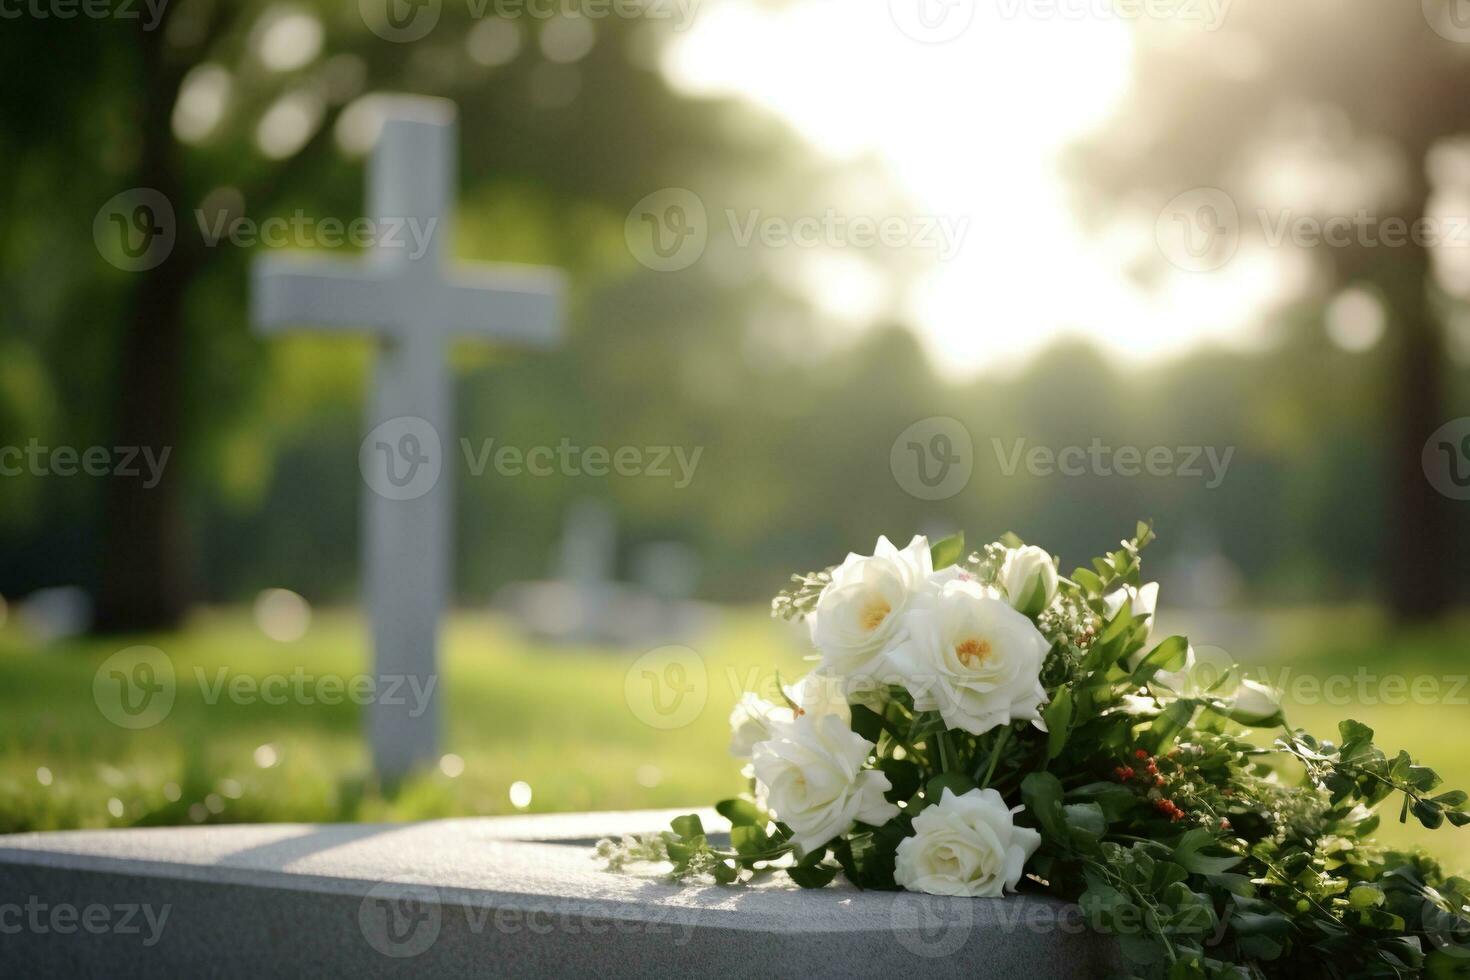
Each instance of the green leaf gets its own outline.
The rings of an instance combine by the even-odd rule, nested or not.
[[[1192,873],[1207,874],[1216,874],[1226,871],[1240,862],[1242,858],[1236,855],[1212,856],[1201,853],[1203,849],[1216,843],[1214,836],[1208,831],[1201,828],[1196,828],[1185,833],[1173,851],[1172,860]]]
[[[764,829],[758,826],[748,825],[740,825],[732,827],[730,836],[732,845],[739,854],[746,855],[759,854],[769,849],[770,840]]]
[[[826,847],[821,847],[807,854],[794,866],[786,870],[788,874],[801,888],[820,888],[830,883],[838,872],[838,868],[825,866],[821,863],[826,853]]]
[[[1426,829],[1436,829],[1443,824],[1445,817],[1444,811],[1431,800],[1420,800],[1413,803],[1411,808],[1414,815]]]
[[[1069,736],[1069,729],[1073,714],[1073,701],[1070,687],[1063,686],[1057,690],[1051,702],[1041,714],[1048,730],[1047,747],[1047,761],[1054,759],[1063,751]]]
[[[890,802],[905,801],[913,797],[920,787],[923,776],[921,768],[911,760],[887,758],[880,761],[879,769],[888,777],[891,789],[884,795]]]
[[[933,569],[937,571],[955,564],[963,559],[965,550],[965,540],[963,531],[945,538],[931,545],[931,559]]]
[[[1105,833],[1107,824],[1104,812],[1098,803],[1091,802],[1086,803],[1068,804],[1063,807],[1064,820],[1070,831],[1073,840],[1084,845],[1095,844]]]
[[[1084,568],[1078,567],[1069,577],[1090,597],[1101,596],[1103,585],[1101,579],[1094,573]]]
[[[1043,772],[1028,774],[1022,782],[1022,798],[1027,810],[1048,837],[1065,839],[1065,822],[1062,806],[1063,790],[1060,782],[1053,774]]]
[[[721,801],[717,803],[715,809],[722,816],[729,820],[733,827],[748,826],[763,826],[766,822],[765,816],[753,802],[736,798]]]
[[[1179,733],[1188,725],[1198,706],[1198,702],[1191,699],[1180,699],[1170,703],[1149,726],[1147,730],[1149,735],[1148,744],[1153,754],[1159,755],[1165,752]]]
[[[876,744],[883,729],[883,720],[881,716],[866,705],[851,705],[851,721],[850,726],[853,731],[868,741]]]
[[[1146,655],[1138,664],[1132,675],[1132,682],[1137,685],[1144,685],[1159,671],[1176,671],[1185,666],[1189,644],[1187,638],[1178,635],[1167,638]]]
[[[689,814],[674,818],[671,822],[672,829],[680,838],[687,841],[695,838],[704,836],[705,832],[702,826],[702,822],[697,814]]]
[[[1101,807],[1106,818],[1111,822],[1122,819],[1135,810],[1139,803],[1139,797],[1128,787],[1115,782],[1094,782],[1069,791],[1066,796],[1071,799],[1097,803]]]

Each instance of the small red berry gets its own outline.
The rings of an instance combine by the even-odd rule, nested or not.
[[[1147,751],[1143,749],[1139,749],[1135,751],[1136,758],[1143,760],[1148,759],[1149,755]]]

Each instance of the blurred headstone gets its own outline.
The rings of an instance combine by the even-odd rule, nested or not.
[[[633,557],[635,583],[615,580],[617,549],[616,519],[612,510],[600,501],[582,500],[569,509],[559,550],[556,580],[515,583],[497,593],[495,604],[511,613],[528,633],[542,640],[560,644],[636,646],[686,639],[704,627],[712,616],[709,608],[689,601],[699,572],[698,556],[689,546],[674,542],[656,542],[640,547]]]
[[[456,178],[456,126],[454,104],[438,99],[403,97],[388,100],[383,126],[368,167],[368,213],[378,231],[373,250],[364,262],[325,258],[266,258],[255,263],[251,309],[256,327],[271,334],[291,326],[334,332],[366,328],[381,341],[359,463],[365,482],[363,514],[364,579],[378,678],[412,679],[434,693],[426,711],[410,703],[372,703],[367,717],[377,772],[391,780],[438,757],[439,709],[443,685],[437,682],[439,629],[449,590],[452,448],[454,443],[448,346],[460,335],[545,347],[557,341],[562,277],[552,270],[511,267],[452,268],[452,216]]]
[[[47,642],[64,639],[84,633],[91,625],[93,606],[90,595],[80,587],[67,586],[37,590],[26,597],[19,609],[19,618],[27,630],[40,641]]]

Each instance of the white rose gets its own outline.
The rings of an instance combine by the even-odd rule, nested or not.
[[[902,638],[902,618],[913,597],[926,588],[933,570],[928,539],[917,535],[907,547],[899,551],[884,537],[879,538],[873,556],[850,555],[832,574],[832,580],[822,593],[810,618],[811,638],[828,673],[845,676],[875,673],[880,667],[884,654]]]
[[[843,678],[813,670],[787,689],[788,695],[800,708],[803,715],[814,717],[833,715],[840,718],[844,724],[851,724],[851,711],[847,697],[846,685]]]
[[[1158,583],[1148,583],[1140,587],[1125,586],[1104,597],[1105,610],[1109,619],[1116,615],[1126,601],[1130,601],[1130,608],[1132,616],[1146,615],[1148,619],[1145,641],[1152,632],[1159,588]]]
[[[749,758],[755,745],[775,737],[781,725],[790,725],[794,715],[789,707],[770,703],[752,693],[746,692],[733,708],[729,719],[732,732],[729,754],[738,758]]]
[[[1014,890],[1022,876],[1024,866],[1042,842],[1038,831],[1013,825],[1013,814],[997,791],[988,788],[972,790],[959,797],[946,788],[939,803],[925,808],[913,818],[914,835],[901,841],[897,847],[895,881],[907,890],[932,894],[980,897],[1000,897],[1006,887]]]
[[[1027,546],[1009,550],[999,572],[999,580],[1011,605],[1023,614],[1033,617],[1050,606],[1058,592],[1059,578],[1052,556],[1039,547]]]
[[[791,686],[785,687],[786,700],[779,704],[773,704],[750,692],[744,693],[733,709],[729,719],[732,732],[730,754],[738,758],[749,758],[756,744],[783,735],[783,726],[788,726],[799,716],[819,717],[832,714],[850,726],[851,710],[845,696],[841,679],[813,671]],[[799,708],[795,713],[789,705],[793,703]]]
[[[1001,600],[987,594],[977,583],[957,580],[946,584],[939,594],[917,603],[906,616],[908,637],[889,658],[918,711],[938,710],[947,726],[977,735],[1015,720],[1040,721],[1039,706],[1047,699],[1039,676],[1050,645],[1032,621]]]
[[[851,829],[856,820],[881,827],[899,813],[898,808],[885,800],[883,794],[892,787],[885,773],[862,768],[874,745],[850,730],[838,716],[827,715],[819,717],[802,716],[782,730],[781,736],[755,745],[752,767],[764,805],[793,831],[793,841],[800,853],[807,853]]]

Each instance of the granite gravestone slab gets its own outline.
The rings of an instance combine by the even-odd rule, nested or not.
[[[802,892],[778,876],[748,887],[685,885],[603,871],[591,852],[595,838],[663,828],[678,811],[447,820],[405,825],[258,825],[39,833],[0,837],[0,973],[11,975],[127,976],[147,974],[234,976],[289,975],[546,977],[550,976],[887,977],[913,975],[941,978],[1021,974],[1038,979],[1104,976],[1116,968],[1113,943],[1088,931],[1077,908],[1046,898],[967,899],[858,891],[842,885]],[[702,815],[712,832],[723,824],[714,814]]]

